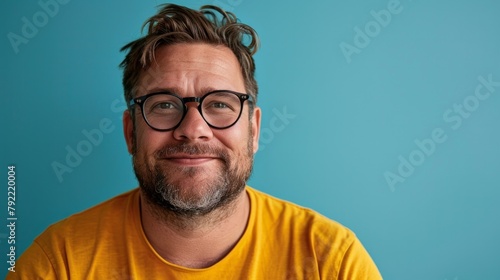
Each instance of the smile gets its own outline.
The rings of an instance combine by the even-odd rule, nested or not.
[[[211,156],[197,155],[177,155],[173,156],[169,156],[164,159],[168,161],[179,165],[188,165],[192,166],[197,165],[201,165],[209,162],[218,159],[218,157]]]

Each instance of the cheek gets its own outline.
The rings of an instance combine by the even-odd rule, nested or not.
[[[143,126],[143,125],[139,124],[136,131],[136,140],[137,152],[144,155],[148,155],[152,154],[157,150],[161,148],[165,145],[166,137],[169,132],[158,132]]]
[[[247,121],[244,124],[237,126],[236,125],[228,129],[218,131],[214,131],[214,136],[228,149],[234,154],[238,156],[246,156],[248,153],[248,149],[249,139],[251,139],[251,132],[248,127],[249,125]]]

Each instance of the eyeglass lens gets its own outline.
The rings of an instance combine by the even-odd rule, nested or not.
[[[169,94],[153,95],[146,99],[143,105],[143,113],[146,120],[152,127],[161,130],[167,130],[175,127],[180,123],[184,115],[185,107],[181,98],[177,96]],[[214,92],[203,97],[199,106],[202,115],[206,122],[210,125],[217,128],[223,128],[231,125],[236,122],[241,112],[242,103],[239,97],[235,94],[228,92]]]

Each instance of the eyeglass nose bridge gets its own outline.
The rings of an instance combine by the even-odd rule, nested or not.
[[[201,103],[203,99],[203,97],[186,97],[184,98],[179,98],[182,100],[184,108],[184,111],[182,116],[179,122],[173,129],[175,129],[179,127],[184,120],[188,112],[187,102],[188,103],[195,102],[199,104],[196,107],[196,108],[198,112],[201,116],[204,121],[211,127],[211,126],[207,121],[204,116],[201,109]]]
[[[204,116],[203,115],[201,111],[201,105],[203,98],[204,97],[186,97],[184,98],[180,98],[182,101],[184,108],[184,114],[183,119],[186,113],[187,114],[188,109],[187,104],[188,103],[194,102],[198,103],[197,108],[200,114],[200,115]]]
[[[201,103],[202,98],[200,97],[185,97],[187,98],[182,98],[182,100],[184,104],[185,107],[186,104],[184,103],[194,102]]]

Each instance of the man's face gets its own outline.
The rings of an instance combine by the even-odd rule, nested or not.
[[[164,132],[155,131],[146,124],[137,105],[133,117],[127,110],[124,114],[124,131],[129,151],[133,156],[134,169],[146,199],[156,205],[182,215],[198,215],[207,213],[233,200],[242,192],[252,170],[253,154],[257,151],[260,122],[260,109],[256,107],[250,120],[248,101],[245,101],[240,119],[234,126],[222,130],[210,128],[197,109],[198,103],[187,103],[187,112],[181,124],[175,130]],[[184,43],[159,48],[155,53],[156,59],[148,70],[142,75],[139,86],[138,97],[154,92],[169,91],[183,97],[201,96],[210,91],[223,89],[239,92],[245,92],[244,82],[239,63],[230,49],[226,47],[203,44],[190,44]],[[132,118],[135,118],[135,133]]]

